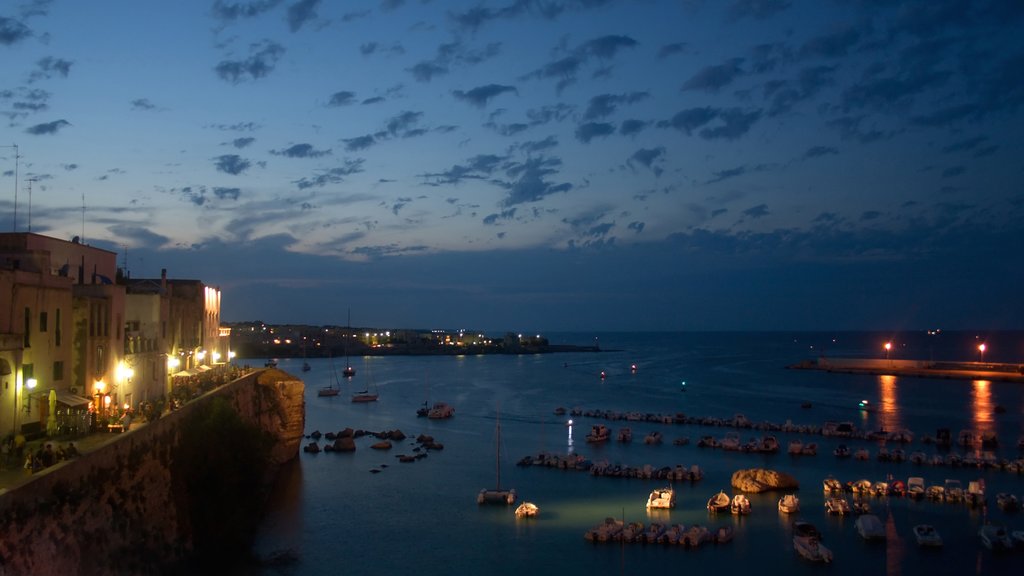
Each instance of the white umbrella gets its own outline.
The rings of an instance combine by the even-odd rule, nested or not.
[[[56,435],[58,428],[56,416],[56,409],[57,397],[55,389],[51,389],[49,393],[49,413],[47,419],[47,435],[52,437]]]

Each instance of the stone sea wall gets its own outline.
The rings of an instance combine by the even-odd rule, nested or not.
[[[160,573],[189,559],[196,547],[193,537],[194,496],[182,489],[181,472],[173,467],[185,424],[206,405],[225,400],[247,425],[253,425],[271,437],[270,464],[281,464],[298,455],[304,426],[304,386],[301,380],[275,369],[258,371],[218,388],[151,423],[130,431],[116,440],[83,456],[44,470],[31,482],[0,495],[0,576],[28,575],[41,576],[55,575],[146,574]],[[211,439],[211,451],[217,440]],[[251,479],[257,483],[268,479]]]

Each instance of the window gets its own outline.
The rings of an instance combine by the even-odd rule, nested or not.
[[[23,382],[24,382],[31,378],[34,378],[34,364],[23,364],[22,368],[23,378]]]
[[[53,379],[55,382],[62,381],[64,374],[64,365],[63,361],[54,361],[53,366]]]
[[[59,307],[56,311],[55,324],[55,346],[61,346],[62,337],[61,322],[61,310]]]
[[[48,314],[46,311],[40,312],[39,321],[39,332],[43,333],[47,332]]]

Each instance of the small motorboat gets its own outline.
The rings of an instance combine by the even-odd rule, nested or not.
[[[878,540],[885,540],[886,536],[885,529],[880,519],[875,514],[863,514],[856,519],[855,523],[855,527],[862,538],[869,541]]]
[[[833,560],[833,555],[831,551],[821,543],[819,539],[812,537],[793,536],[794,549],[803,557],[811,561],[829,563]]]
[[[351,400],[354,403],[363,403],[374,402],[378,400],[379,395],[376,393],[371,393],[367,390],[363,390],[352,395]]]
[[[846,515],[850,513],[851,509],[848,501],[843,497],[829,497],[831,498],[826,498],[824,506],[828,514],[837,515]]]
[[[923,477],[909,477],[907,483],[907,494],[910,498],[919,499],[925,495],[925,485]]]
[[[778,501],[778,509],[780,513],[793,514],[799,512],[799,498],[794,494],[786,494]]]
[[[707,503],[707,508],[709,512],[714,513],[722,512],[729,510],[731,502],[729,496],[722,491],[712,496]]]
[[[750,500],[743,494],[736,494],[732,499],[730,505],[730,510],[733,515],[749,515],[751,508]]]
[[[675,507],[675,499],[674,490],[670,487],[654,489],[649,496],[646,506],[649,509],[653,508],[658,509],[669,509]]]
[[[831,494],[837,494],[842,493],[843,489],[841,482],[832,476],[829,476],[823,480],[823,490],[826,495]]]
[[[978,533],[983,545],[987,548],[994,551],[1005,551],[1013,548],[1013,541],[1005,527],[987,523],[980,528]]]
[[[531,518],[536,517],[539,511],[539,507],[530,502],[522,502],[516,509],[514,513],[516,518]]]
[[[931,524],[920,524],[914,526],[913,531],[917,542],[919,546],[928,547],[939,547],[943,546],[943,540],[937,530]]]

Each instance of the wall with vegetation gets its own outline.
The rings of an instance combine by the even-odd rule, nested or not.
[[[0,495],[0,576],[29,574],[36,575],[152,574],[190,571],[189,566],[213,567],[218,563],[244,558],[259,520],[266,489],[279,464],[297,456],[304,426],[303,382],[281,371],[273,369],[255,372],[201,396],[162,418],[121,435],[117,440],[74,460],[66,461],[37,474],[31,482]]]

